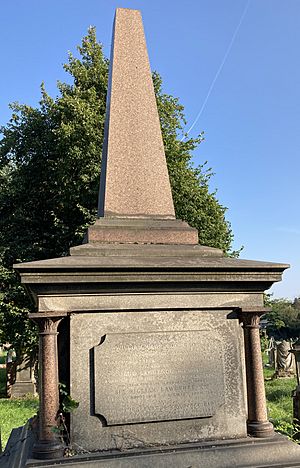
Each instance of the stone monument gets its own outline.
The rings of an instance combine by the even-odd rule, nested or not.
[[[263,292],[279,279],[288,265],[226,258],[220,250],[198,245],[197,231],[175,216],[140,12],[117,8],[114,27],[100,189],[99,218],[88,230],[84,245],[72,248],[68,257],[20,264],[15,267],[36,301],[38,311],[30,316],[38,324],[40,332],[40,405],[39,434],[26,467],[52,466],[56,463],[65,463],[62,446],[53,433],[58,409],[58,381],[63,377],[73,398],[80,403],[69,421],[72,443],[79,453],[67,462],[69,467],[186,467],[299,466],[300,447],[275,433],[267,415],[260,347],[259,320],[264,313]]]
[[[292,349],[292,344],[291,340],[279,340],[275,342],[276,344],[276,350],[275,373],[275,377],[282,378],[289,378],[294,376],[296,372],[295,365],[295,360],[294,356],[290,351],[291,347]]]
[[[297,383],[296,389],[294,390],[292,394],[293,398],[293,416],[296,423],[300,426],[300,337],[289,352],[294,356],[295,360],[296,369]],[[300,438],[300,434],[298,432],[298,439]]]
[[[34,373],[34,366],[30,363],[29,359],[25,357],[21,363],[17,366],[15,374],[15,379],[14,383],[10,386],[10,397],[23,397],[28,394],[37,395],[36,388],[36,383]]]

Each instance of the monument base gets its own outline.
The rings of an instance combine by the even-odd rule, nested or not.
[[[11,391],[11,396],[15,398],[18,398],[23,397],[29,394],[35,396],[37,395],[36,386],[34,382],[29,381],[27,382],[17,382],[12,386]]]
[[[52,460],[38,460],[32,458],[33,445],[36,440],[36,433],[27,425],[13,430],[5,450],[0,457],[0,466],[4,468],[11,468],[17,466],[21,468],[53,468],[64,465],[68,468],[96,468],[100,466],[114,468],[162,468],[167,467],[178,468],[197,467],[214,468],[228,468],[236,467],[243,468],[300,467],[300,447],[283,435],[277,434],[271,438],[260,439],[249,437],[245,438],[163,446],[137,450],[100,452],[91,452],[71,457]]]
[[[187,467],[224,468],[243,468],[300,467],[300,446],[291,441],[286,437],[280,434],[264,439],[250,437],[238,439],[224,440],[164,446],[152,448],[136,450],[100,452],[93,452],[52,460],[38,460],[32,458],[33,445],[36,440],[36,431],[31,428],[29,423],[12,431],[4,453],[0,457],[0,466],[4,468],[12,468],[17,466],[21,468],[35,468],[39,467],[52,468],[63,465],[67,468],[95,468],[99,466],[114,468],[162,468],[166,467],[179,468]]]
[[[57,460],[53,463],[31,460],[26,463],[26,468],[43,467],[48,468],[63,464],[70,468],[94,468],[101,466],[116,468],[141,468],[170,467],[174,468],[193,467],[217,468],[234,467],[265,467],[300,467],[299,455],[300,447],[282,435],[276,434],[273,438],[261,440],[250,438],[209,442],[204,442],[197,444],[185,444],[173,446],[130,452],[114,452],[107,454],[98,452]]]

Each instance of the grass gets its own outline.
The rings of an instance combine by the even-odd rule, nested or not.
[[[32,417],[38,411],[38,399],[32,396],[30,396],[18,399],[6,399],[6,368],[0,368],[0,423],[2,447],[4,449],[12,429],[24,425],[30,417]],[[0,364],[5,363],[5,354],[0,354]]]
[[[2,448],[4,449],[12,429],[25,424],[29,418],[36,414],[38,407],[38,399],[34,397],[30,396],[18,399],[10,399],[4,398],[6,395],[6,368],[0,368],[0,424],[1,432]]]
[[[275,371],[271,368],[264,368],[265,384],[267,404],[268,416],[271,422],[273,423],[275,430],[287,436],[299,444],[299,433],[300,427],[293,425],[293,405],[292,392],[297,388],[297,382],[296,378],[288,378],[272,379]]]
[[[1,430],[2,446],[4,450],[6,444],[12,429],[21,426],[25,424],[30,417],[37,413],[38,407],[38,398],[29,396],[24,398],[16,399],[0,399],[0,422]]]
[[[285,379],[281,379],[267,380],[265,383],[267,402],[268,409],[269,413],[269,417],[275,422],[278,420],[289,422],[292,422],[293,418],[293,408],[292,391],[296,389],[297,384],[295,378],[289,378]]]
[[[0,398],[6,396],[6,369],[4,368],[0,368]]]

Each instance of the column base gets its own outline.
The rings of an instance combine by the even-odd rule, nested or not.
[[[46,460],[59,458],[63,457],[64,453],[64,446],[60,442],[56,440],[50,441],[42,440],[40,440],[34,444],[32,452],[32,457],[35,459]]]
[[[247,430],[248,434],[254,437],[261,438],[266,438],[271,437],[275,435],[274,428],[272,423],[268,421],[249,421],[248,419],[247,424]]]

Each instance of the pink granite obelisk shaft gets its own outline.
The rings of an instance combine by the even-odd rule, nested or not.
[[[141,15],[138,10],[117,8],[115,18],[111,56],[104,143],[103,148],[99,204],[99,216],[112,217],[175,219],[175,215],[163,143],[158,113],[146,45]]]

